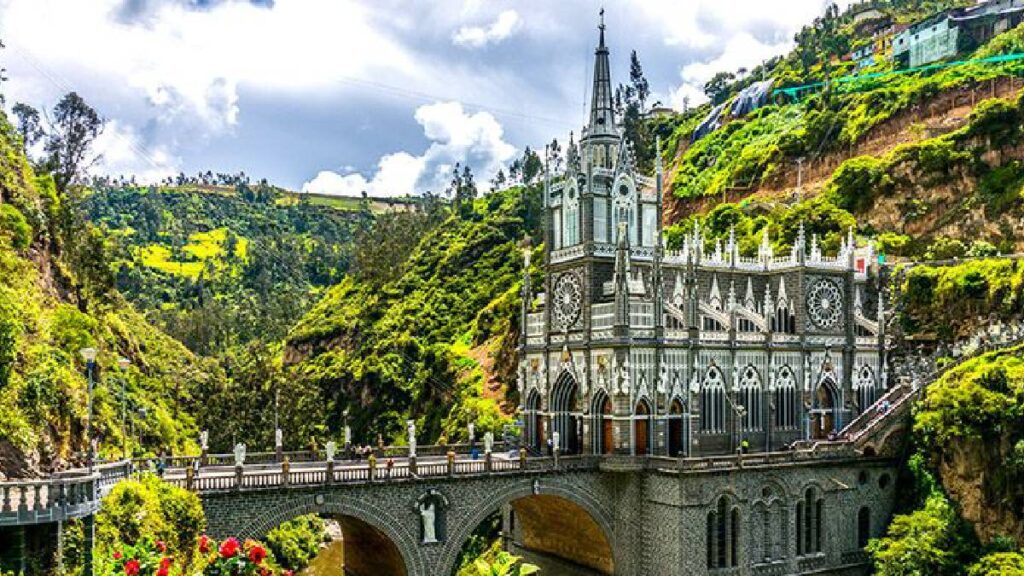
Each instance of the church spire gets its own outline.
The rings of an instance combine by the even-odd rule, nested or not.
[[[612,87],[610,75],[609,52],[605,44],[604,8],[600,10],[599,44],[595,52],[595,59],[591,109],[588,130],[588,136],[608,135],[618,136],[615,130]]]

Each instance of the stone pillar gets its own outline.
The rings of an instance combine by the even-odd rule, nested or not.
[[[455,452],[450,449],[447,453],[447,461],[448,475],[453,476],[455,472]]]
[[[94,562],[95,524],[95,516],[89,516],[84,518],[82,523],[83,531],[83,576],[92,576],[94,573]]]
[[[190,466],[185,469],[186,477],[186,489],[191,491],[194,487],[194,469]]]
[[[235,486],[236,490],[241,490],[243,478],[244,469],[242,465],[236,465],[235,470]]]
[[[485,458],[484,463],[485,471],[489,474],[492,470],[492,455],[490,451],[486,451],[484,457]]]
[[[284,486],[288,486],[290,481],[290,463],[288,458],[284,458],[281,465],[282,483]]]
[[[334,477],[334,472],[335,464],[334,460],[328,460],[326,464],[326,473],[325,484],[332,484]]]
[[[520,448],[519,453],[520,470],[525,470],[527,467],[527,450],[524,448]]]
[[[414,454],[408,457],[408,466],[410,475],[417,475],[417,458]]]

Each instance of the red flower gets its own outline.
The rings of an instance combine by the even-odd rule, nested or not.
[[[113,559],[116,560],[121,560],[123,556],[121,552],[119,551],[115,551],[113,554]]]
[[[254,545],[249,551],[248,558],[255,564],[259,564],[266,558],[267,554],[266,550],[262,546]]]
[[[162,553],[166,552],[167,548],[166,544],[161,540],[154,541],[154,545],[159,552]]]
[[[199,540],[199,549],[202,554],[207,554],[210,550],[210,541],[206,534],[202,534]]]
[[[219,552],[222,558],[231,558],[238,554],[239,548],[239,541],[232,537],[227,539],[220,545]]]
[[[169,574],[169,569],[166,567],[161,567],[155,572],[155,576],[168,576]]]
[[[284,576],[294,576],[294,574],[292,570],[287,570],[281,575]]]
[[[167,557],[165,557],[161,559],[160,566],[161,569],[167,569],[170,567],[171,563],[171,558]]]
[[[133,558],[127,561],[124,566],[124,571],[127,576],[138,576],[141,566],[138,560]]]

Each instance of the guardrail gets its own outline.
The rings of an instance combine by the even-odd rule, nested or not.
[[[164,480],[175,485],[201,493],[274,489],[292,487],[399,482],[426,479],[601,470],[615,472],[624,472],[645,470],[666,473],[688,473],[801,464],[813,461],[840,460],[861,457],[849,442],[816,442],[803,449],[791,451],[708,457],[678,458],[663,456],[597,455],[578,455],[535,457],[501,458],[488,454],[479,459],[459,460],[452,458],[420,462],[413,460],[393,461],[389,464],[376,461],[372,464],[359,465],[337,462],[322,462],[316,467],[292,465],[288,462],[272,468],[262,465],[223,467],[194,474],[192,469],[174,470]]]
[[[77,469],[57,473],[47,479],[0,482],[0,526],[11,525],[23,525],[57,521],[91,515],[98,509],[100,500],[117,482],[130,476],[132,471],[130,461],[98,465],[91,470]]]

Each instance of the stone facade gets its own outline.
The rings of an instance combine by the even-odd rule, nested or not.
[[[594,469],[438,479],[210,493],[201,494],[211,536],[260,537],[279,524],[300,514],[317,513],[342,519],[342,526],[367,526],[393,546],[393,552],[380,545],[358,549],[351,557],[372,555],[379,561],[371,573],[427,575],[449,574],[470,534],[491,514],[503,510],[506,541],[512,549],[547,562],[557,554],[569,565],[580,566],[580,573],[635,575],[731,574],[866,573],[866,558],[861,550],[866,538],[881,535],[891,513],[895,492],[895,464],[883,459],[810,461],[761,467],[685,473],[653,470],[615,473]],[[423,543],[418,505],[425,495],[438,496],[444,508],[438,518],[438,543]],[[709,516],[723,505],[730,522],[726,533],[719,533]],[[720,566],[715,541],[728,537],[728,566]],[[797,525],[814,524],[814,546],[805,546],[812,532]],[[565,517],[554,522],[549,514]]]
[[[596,54],[592,112],[578,144],[569,139],[565,172],[545,177],[545,272],[543,285],[535,289],[525,277],[518,381],[526,442],[537,451],[547,450],[556,435],[562,453],[697,456],[730,453],[743,446],[750,451],[779,450],[799,440],[826,438],[867,408],[886,389],[883,308],[872,269],[872,247],[857,248],[851,232],[835,256],[825,256],[816,236],[800,233],[788,253],[776,256],[766,227],[756,256],[742,256],[735,236],[712,244],[698,227],[685,236],[678,250],[665,250],[662,235],[662,169],[659,161],[654,179],[637,174],[631,150],[611,110],[608,54],[602,35]]]

